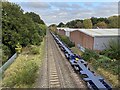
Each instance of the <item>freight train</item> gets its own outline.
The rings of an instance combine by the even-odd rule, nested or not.
[[[67,46],[67,45],[60,40],[58,36],[57,36],[51,32],[52,35],[54,39],[60,48],[63,52],[68,61],[69,61],[71,65],[74,69],[76,71],[81,75],[85,77],[81,78],[85,81],[89,89],[94,90],[112,90],[112,88],[101,76],[95,75],[94,71],[90,70],[89,66],[88,68],[88,63],[84,60],[83,60],[81,56],[78,55],[73,53],[71,49],[68,47]]]

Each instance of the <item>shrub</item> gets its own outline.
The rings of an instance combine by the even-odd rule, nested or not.
[[[39,70],[38,69],[40,68],[41,62],[44,57],[43,58],[45,51],[45,41],[44,39],[40,46],[36,46],[32,45],[32,46],[30,45],[24,48],[23,47],[22,53],[20,53],[16,60],[11,64],[9,68],[7,68],[7,70],[3,73],[2,77],[3,75],[2,83],[2,87],[6,87],[4,88],[8,87],[11,88],[9,87],[16,88],[30,88],[34,87],[36,79],[37,79]],[[31,52],[32,48],[34,48],[34,46],[37,50],[41,50],[38,52],[42,52],[39,54],[33,54],[33,52]]]
[[[112,59],[115,59],[120,60],[120,41],[116,40],[118,41],[114,41],[112,39],[109,43],[108,47],[106,47],[108,48],[99,53],[106,56]]]
[[[109,67],[111,60],[111,59],[103,55],[100,55],[98,59],[95,61],[98,63],[98,67],[100,67],[100,66],[104,68],[109,68]]]
[[[97,58],[97,61],[103,63],[111,61],[111,59],[103,55],[100,55],[98,60]]]
[[[36,74],[37,76],[36,72],[38,69],[38,67],[34,61],[28,61],[26,65],[24,66],[23,67],[21,72],[17,72],[21,74],[18,74],[17,78],[16,76],[16,80],[17,84],[26,84],[33,85],[31,84],[35,82]]]
[[[2,51],[1,49],[2,55],[2,64],[4,64],[8,59],[11,55],[11,51],[10,50],[6,45],[2,45]]]
[[[99,55],[93,50],[85,49],[85,51],[82,55],[83,59],[87,60],[85,61],[90,61],[92,58],[97,59],[99,58]]]
[[[70,47],[70,48],[75,46],[75,44],[71,41],[70,41],[69,37],[63,35],[59,35],[58,33],[59,38],[69,47]]]
[[[39,54],[40,52],[40,50],[37,46],[31,45],[30,48],[31,53],[34,54]]]
[[[38,70],[38,66],[37,65],[33,60],[28,60],[30,61],[24,61],[24,64],[21,66],[17,65],[23,63],[21,62],[22,63],[18,62],[20,63],[16,63],[16,65],[14,64],[16,67],[13,67],[16,69],[11,70],[11,69],[7,72],[10,72],[5,75],[9,75],[9,77],[8,77],[3,80],[3,86],[6,87],[6,86],[9,87],[18,86],[22,84],[25,85],[33,85],[31,84],[35,82],[36,74],[37,76],[36,71]]]

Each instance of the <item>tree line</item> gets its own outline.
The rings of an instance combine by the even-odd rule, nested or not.
[[[120,15],[118,16],[111,16],[107,18],[103,18],[99,17],[101,18],[93,17],[92,17],[89,19],[80,20],[80,19],[70,21],[65,24],[62,22],[57,25],[57,27],[62,27],[77,28],[89,28],[87,29],[92,28],[120,28],[120,26],[118,22],[120,21]]]
[[[33,12],[26,12],[26,13],[22,10],[20,6],[14,3],[6,2],[2,2],[2,48],[3,52],[2,52],[3,54],[2,55],[3,63],[17,51],[15,49],[17,44],[19,44],[23,47],[25,47],[29,45],[40,45],[41,42],[46,33],[46,26],[44,22],[40,17],[40,16]]]

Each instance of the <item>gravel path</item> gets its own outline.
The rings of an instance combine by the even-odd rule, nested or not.
[[[75,72],[68,61],[65,57],[63,53],[62,51],[61,53],[61,51],[56,43],[53,38],[49,31],[47,29],[46,42],[46,51],[45,58],[42,63],[42,65],[40,69],[40,72],[39,77],[36,84],[36,88],[84,88],[85,90],[86,86],[85,84],[82,80],[79,76],[79,75],[75,73]]]

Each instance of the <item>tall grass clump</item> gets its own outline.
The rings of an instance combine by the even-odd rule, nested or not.
[[[70,41],[69,37],[63,35],[59,35],[58,33],[59,38],[69,47],[70,47],[70,48],[75,46],[75,42],[74,44],[72,41]]]
[[[26,55],[22,55],[17,58],[17,62],[15,62],[10,66],[11,67],[7,69],[4,74],[3,79],[3,84],[2,82],[4,88],[5,87],[19,87],[24,85],[24,86],[28,87],[34,83],[36,75],[36,71],[38,70],[38,67],[34,60],[31,59],[30,61],[30,59],[28,60]]]
[[[112,59],[120,60],[120,41],[119,40],[113,41],[115,40],[111,40],[109,43],[109,44],[106,49],[101,52],[100,54],[104,55]]]
[[[43,61],[44,53],[45,44],[44,39],[40,46],[30,46],[32,45],[25,47],[27,48],[23,48],[21,55],[20,53],[19,56],[17,58],[11,65],[3,74],[2,87],[5,88],[3,87],[19,88],[30,88],[34,87],[34,85],[36,82],[36,80],[38,76],[39,69],[41,65],[42,59]]]
[[[31,54],[40,54],[40,48],[36,47],[38,46],[32,45],[30,47]]]
[[[83,59],[87,61],[91,61],[93,59],[98,59],[99,58],[99,54],[93,50],[87,49],[85,49],[85,51],[82,55]]]
[[[119,87],[118,82],[119,84],[118,79],[118,78],[120,71],[120,67],[119,63],[120,57],[120,41],[118,40],[114,41],[112,40],[110,41],[108,46],[106,46],[106,49],[98,53],[99,52],[96,52],[93,50],[86,49],[84,53],[82,55],[83,59],[89,62],[90,66],[91,64],[92,66],[97,72],[103,76],[111,83],[113,87],[117,88]]]

